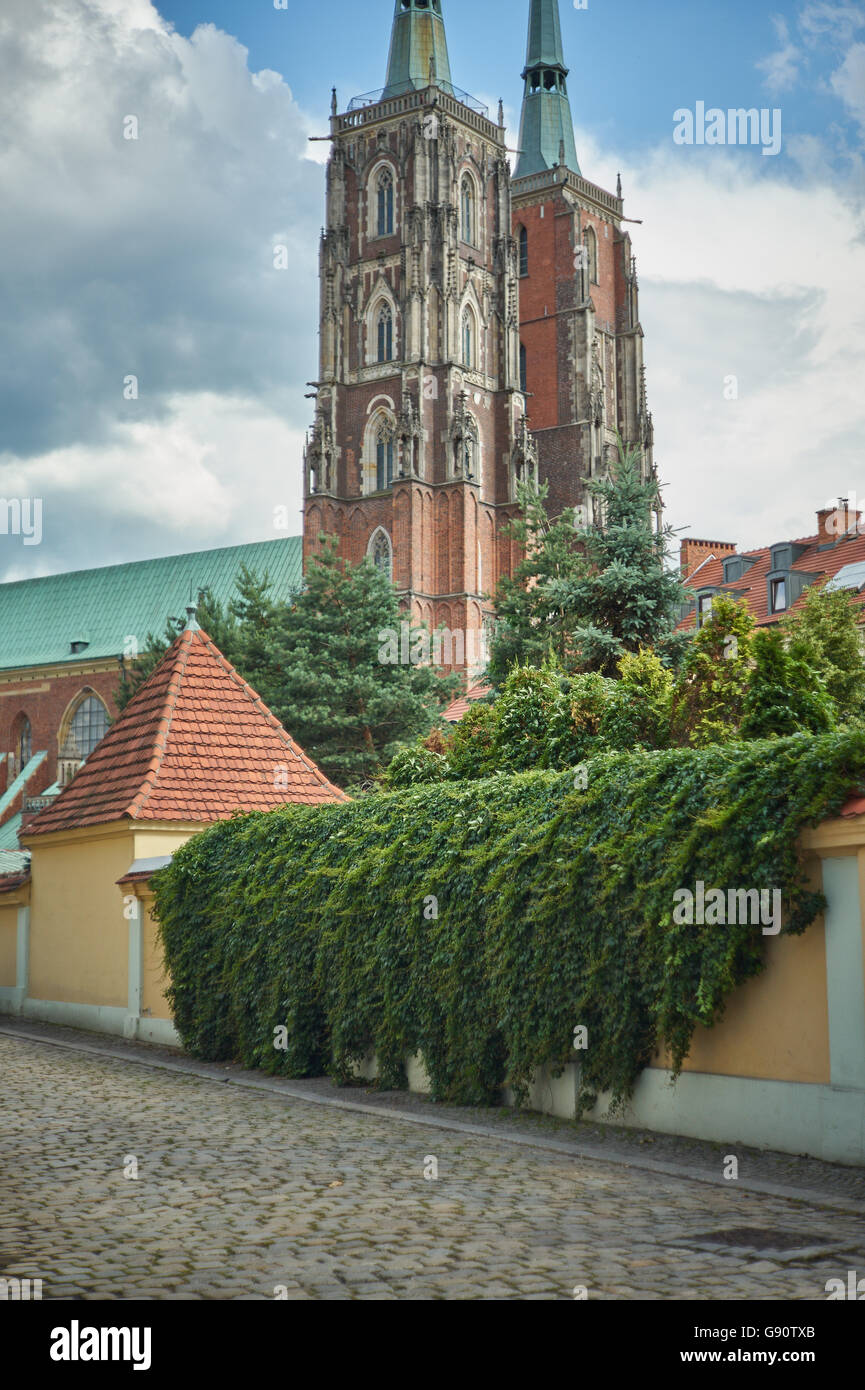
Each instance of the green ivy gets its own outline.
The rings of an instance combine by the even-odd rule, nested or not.
[[[405,1085],[404,1061],[420,1051],[438,1100],[492,1104],[506,1083],[524,1100],[534,1070],[580,1059],[581,1108],[603,1090],[621,1104],[660,1045],[669,1044],[677,1074],[697,1026],[716,1023],[732,990],[763,968],[765,940],[759,925],[687,926],[673,922],[674,891],[702,880],[711,887],[782,889],[785,933],[802,933],[824,904],[809,887],[796,842],[801,829],[837,812],[849,792],[865,780],[865,731],[847,731],[638,754],[607,753],[588,761],[586,790],[572,774],[534,771],[463,783],[445,782],[319,808],[297,806],[222,822],[190,840],[153,879],[175,1022],[185,1046],[197,1057],[228,1058],[290,1077],[328,1072],[342,1081],[371,1047],[378,1053],[382,1085]],[[573,1052],[574,1028],[588,1027],[588,1050]],[[273,1047],[276,1028],[287,1028],[287,1050]]]

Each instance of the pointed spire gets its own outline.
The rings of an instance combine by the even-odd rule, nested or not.
[[[531,0],[530,7],[526,64],[522,76],[525,82],[519,143],[520,152],[513,176],[517,178],[551,169],[559,162],[576,174],[580,173],[573,132],[573,125],[566,85],[568,70],[564,62],[558,0]]]
[[[385,88],[382,94],[382,99],[409,91],[433,85],[448,89],[452,86],[445,30],[442,15],[442,0],[395,0],[395,7]]]
[[[621,175],[622,174],[618,173],[617,178],[617,197],[620,201],[622,198],[622,186]]]

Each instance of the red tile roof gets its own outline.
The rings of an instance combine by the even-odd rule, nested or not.
[[[121,820],[210,823],[243,812],[272,809],[287,803],[326,803],[351,799],[332,784],[289,736],[279,722],[203,631],[189,627],[177,639],[75,776],[55,800],[26,827],[27,836]]]
[[[738,580],[725,584],[723,580],[723,559],[730,557],[721,555],[706,562],[686,580],[686,587],[714,589],[743,597],[753,618],[761,626],[777,622],[789,612],[795,612],[805,604],[807,588],[785,612],[769,614],[767,576],[771,568],[771,552],[781,543],[807,548],[789,568],[817,576],[816,583],[824,581],[849,564],[865,561],[865,536],[855,526],[827,548],[820,549],[827,544],[827,535],[819,533],[792,541],[775,541],[772,545],[738,553],[755,561]],[[693,611],[677,625],[680,632],[694,629],[696,617]],[[851,602],[860,610],[865,604],[865,593],[859,594],[851,591]],[[865,621],[865,611],[858,620]]]
[[[482,683],[478,683],[468,689],[465,694],[452,702],[443,713],[442,718],[448,722],[458,722],[468,710],[471,704],[483,698],[489,691],[491,687]]]

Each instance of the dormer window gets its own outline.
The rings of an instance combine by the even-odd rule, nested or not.
[[[772,613],[781,612],[785,611],[787,606],[786,591],[786,578],[782,577],[771,580],[771,609]]]
[[[699,596],[697,606],[697,625],[701,626],[710,619],[714,598],[714,593],[704,593]]]

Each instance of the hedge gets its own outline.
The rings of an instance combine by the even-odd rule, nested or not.
[[[238,816],[192,838],[152,880],[176,1026],[187,1050],[209,1059],[227,1058],[293,1077],[328,1072],[342,1082],[371,1047],[378,1053],[382,1086],[405,1086],[404,1059],[421,1052],[437,1099],[468,1104],[494,1102],[507,1082],[523,1100],[534,1069],[580,1059],[581,1109],[604,1089],[621,1105],[662,1041],[669,1045],[677,1074],[697,1024],[714,1025],[734,987],[763,969],[765,941],[760,925],[690,926],[673,923],[673,891],[700,881],[723,888],[782,889],[785,933],[802,933],[825,904],[808,885],[796,842],[801,829],[834,813],[865,776],[865,733],[858,729],[701,749],[600,756],[585,764],[586,779],[568,773],[532,772],[368,796],[352,803]],[[588,1048],[575,1054],[572,1035],[579,1024],[588,1028]],[[279,1027],[288,1029],[284,1051],[273,1045]]]

